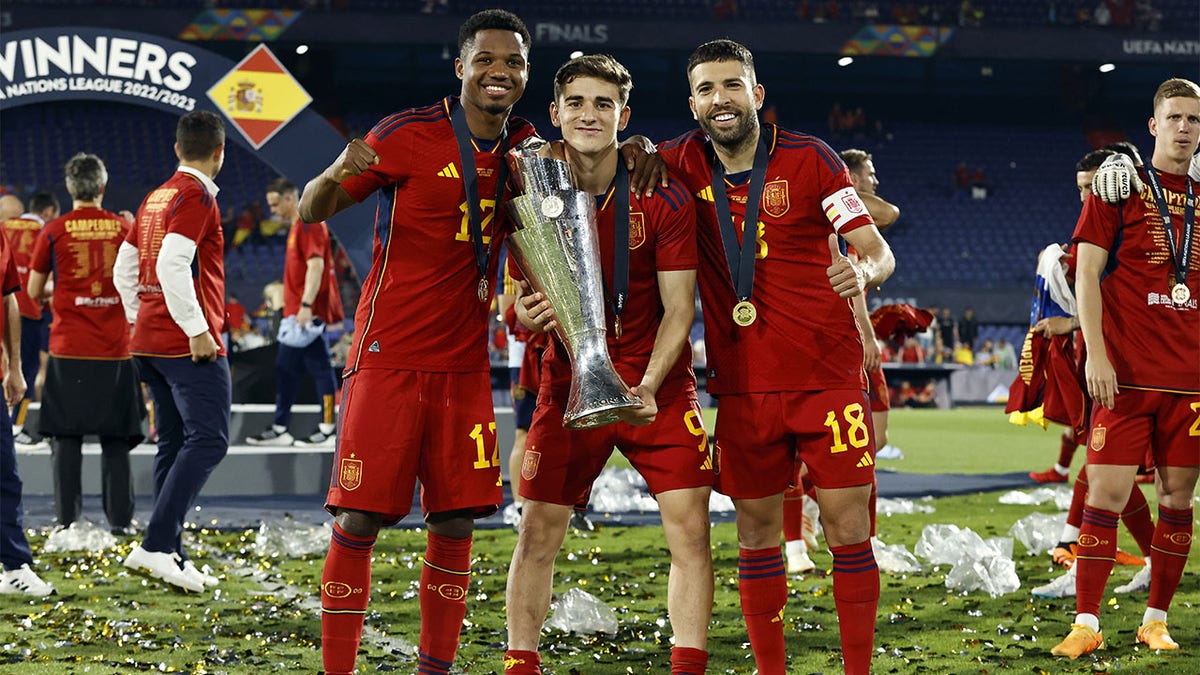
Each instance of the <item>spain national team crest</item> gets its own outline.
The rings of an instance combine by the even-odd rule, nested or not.
[[[842,196],[842,201],[845,206],[852,217],[862,214],[866,212],[865,206],[855,192],[852,190]]]
[[[363,470],[362,461],[351,458],[343,458],[340,464],[338,476],[338,481],[341,488],[348,491],[352,491],[358,488],[361,484]]]
[[[764,212],[772,217],[779,218],[786,214],[790,207],[788,184],[786,178],[766,183],[763,192],[761,206]]]
[[[528,448],[524,455],[521,470],[521,477],[526,480],[530,480],[537,476],[541,453]]]
[[[639,212],[630,213],[629,232],[629,249],[634,250],[638,248],[645,242],[646,236],[644,221],[644,214]]]
[[[1106,428],[1098,424],[1092,431],[1089,446],[1092,451],[1100,452],[1104,448],[1106,441]]]

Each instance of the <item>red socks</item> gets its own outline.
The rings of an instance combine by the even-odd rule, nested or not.
[[[701,649],[682,647],[673,647],[671,651],[671,675],[705,675],[709,655],[707,651]]]
[[[1085,464],[1077,474],[1073,489],[1073,494],[1066,521],[1068,525],[1078,528],[1081,527],[1086,499],[1089,487],[1087,475],[1087,467]]]
[[[845,670],[846,675],[867,675],[870,671],[877,610],[880,593],[880,579],[870,540],[853,545],[831,547],[833,558],[833,591],[838,617]]]
[[[1088,506],[1084,508],[1078,543],[1076,560],[1074,564],[1077,570],[1077,613],[1099,615],[1103,593],[1114,564],[1117,545],[1117,531],[1118,513],[1098,509]]]
[[[512,650],[506,650],[504,658],[504,671],[505,675],[541,675],[540,663],[540,656],[538,652],[534,651]]]
[[[1077,448],[1077,445],[1075,440],[1073,431],[1068,430],[1061,436],[1060,455],[1057,464],[1059,466],[1069,468]]]
[[[1151,554],[1151,583],[1148,607],[1166,612],[1180,582],[1190,551],[1193,527],[1193,509],[1175,510],[1159,506],[1159,522],[1154,531]]]
[[[324,669],[328,675],[341,675],[353,672],[369,599],[371,576],[371,553],[376,539],[359,537],[345,533],[335,522],[321,581],[322,627],[322,653]]]
[[[418,652],[418,674],[423,675],[446,675],[455,657],[466,609],[466,600],[470,577],[470,557],[472,538],[454,539],[429,532],[424,563],[420,579],[419,595],[421,616],[421,627]]]
[[[1155,530],[1155,526],[1149,514],[1149,506],[1141,489],[1136,483],[1132,486],[1129,500],[1120,517],[1122,522],[1135,540],[1143,557],[1151,556],[1151,548]]]
[[[739,591],[741,606],[757,668],[760,675],[784,675],[786,668],[786,655],[784,639],[783,614],[787,599],[786,572],[781,548],[777,546],[772,548],[755,550],[741,548],[739,552]]]

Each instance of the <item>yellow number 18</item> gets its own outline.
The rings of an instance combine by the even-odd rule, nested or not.
[[[850,447],[861,448],[867,446],[870,441],[870,436],[866,422],[863,406],[857,402],[845,407],[842,412],[842,418],[849,426],[847,432]],[[842,440],[842,421],[838,419],[835,411],[829,410],[823,425],[831,429],[833,441],[830,448],[830,454],[845,452],[849,447]]]

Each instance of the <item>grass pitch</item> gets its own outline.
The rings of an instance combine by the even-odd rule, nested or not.
[[[0,595],[0,673],[122,673],[144,672],[223,673],[315,672],[320,669],[319,614],[315,595],[324,555],[295,559],[262,558],[253,551],[254,532],[201,532],[193,556],[225,572],[219,591],[195,596],[167,590],[161,583],[126,573],[120,562],[134,541],[93,555],[41,553],[41,534],[33,538],[39,568],[61,593],[45,601]],[[1196,562],[1190,562],[1171,611],[1172,633],[1183,646],[1181,652],[1156,654],[1135,646],[1134,636],[1147,596],[1113,596],[1110,589],[1132,576],[1135,568],[1116,568],[1101,618],[1108,649],[1076,661],[1050,657],[1048,649],[1066,633],[1074,613],[1074,600],[1039,600],[1027,592],[1057,574],[1047,556],[1028,557],[1019,542],[1014,553],[1023,589],[999,598],[951,593],[944,586],[946,566],[916,574],[883,576],[876,646],[875,673],[1092,673],[1111,672],[1200,674],[1200,621],[1193,606],[1200,601]],[[670,629],[665,609],[668,556],[659,528],[608,527],[587,535],[570,535],[558,562],[555,593],[577,586],[605,601],[621,620],[617,636],[582,637],[544,631],[541,651],[548,672],[577,675],[667,672]],[[1003,472],[1047,468],[1057,456],[1058,432],[1010,427],[996,408],[950,411],[897,411],[892,417],[892,442],[904,449],[905,460],[879,463],[882,468],[926,472]],[[417,672],[411,652],[419,626],[416,589],[424,532],[395,529],[385,531],[376,547],[372,599],[358,672]],[[502,674],[504,582],[515,535],[506,529],[477,532],[469,611],[456,666],[458,673]],[[786,617],[791,674],[841,672],[827,551],[813,554],[819,572],[791,579]],[[740,616],[736,580],[736,531],[731,523],[713,527],[716,597],[710,640],[710,673],[754,673]],[[1003,505],[990,493],[934,500],[935,513],[880,517],[879,532],[886,543],[913,546],[927,523],[956,523],[987,537],[1005,536],[1012,523],[1035,510],[1054,511],[1053,507]],[[1137,550],[1122,529],[1122,549]]]

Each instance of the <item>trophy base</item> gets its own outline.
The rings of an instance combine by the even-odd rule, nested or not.
[[[628,398],[623,396],[607,402],[595,402],[585,410],[569,411],[564,415],[563,422],[565,428],[572,429],[588,429],[603,426],[621,421],[619,410],[638,407],[642,405],[642,401],[637,397]]]

